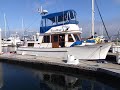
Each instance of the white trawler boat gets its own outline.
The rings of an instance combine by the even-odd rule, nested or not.
[[[29,41],[27,42],[26,47],[19,47],[17,50],[17,54],[28,55],[34,55],[43,57],[54,58],[62,58],[67,59],[67,55],[72,55],[77,59],[88,59],[86,60],[95,59],[105,59],[109,49],[110,49],[111,45],[111,43],[107,43],[97,42],[96,43],[97,37],[89,40],[83,41],[81,39],[81,30],[78,25],[78,21],[76,19],[76,12],[73,10],[69,10],[65,11],[49,14],[42,16],[40,31],[40,36],[38,33],[36,36],[36,41],[31,42]],[[85,45],[88,43],[93,43],[90,45]]]

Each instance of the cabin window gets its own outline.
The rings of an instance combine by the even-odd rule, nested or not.
[[[11,41],[9,38],[7,41]]]
[[[50,36],[44,36],[43,41],[43,43],[50,43]]]
[[[80,41],[80,35],[76,34],[73,34],[75,38],[76,41]]]
[[[46,20],[46,26],[50,26],[54,24],[53,23],[51,20],[47,19]]]
[[[74,42],[72,37],[70,33],[68,36],[68,42]]]
[[[58,35],[54,35],[53,39],[54,41],[52,42],[58,42]]]
[[[34,45],[34,43],[28,43],[28,47],[33,47]]]

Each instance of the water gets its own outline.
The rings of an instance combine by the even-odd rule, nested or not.
[[[34,69],[26,67],[15,65],[4,63],[0,63],[0,90],[118,90],[118,89],[120,90],[120,88],[115,86],[116,85],[110,85],[109,83],[98,81],[97,78],[93,77],[84,76],[80,75],[75,75],[62,73],[60,72],[50,71]],[[113,84],[116,83],[111,81]],[[119,85],[119,82],[118,83]]]
[[[103,76],[99,77],[96,76],[96,77],[89,76],[89,72],[87,76],[80,74],[81,75],[76,75],[73,73],[68,73],[55,71],[38,69],[34,68],[27,67],[13,64],[4,63],[0,63],[0,90],[120,90],[119,83],[120,85],[120,81],[117,80],[117,81],[112,78],[107,78]],[[15,48],[9,49],[8,48],[4,50],[11,50],[11,51]]]

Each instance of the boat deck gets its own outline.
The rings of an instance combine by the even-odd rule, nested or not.
[[[120,78],[120,65],[110,62],[104,63],[97,63],[97,61],[91,60],[93,61],[84,60],[80,60],[80,63],[76,65],[71,64],[67,64],[66,61],[67,60],[63,60],[59,58],[51,58],[43,57],[35,56],[23,55],[19,55],[11,53],[4,53],[6,54],[1,54],[0,57],[0,61],[2,62],[6,62],[10,63],[13,62],[20,63],[24,63],[28,64],[26,63],[38,64],[42,64],[46,65],[45,64],[58,67],[64,67],[73,69],[77,69],[85,71],[94,72],[106,74]]]

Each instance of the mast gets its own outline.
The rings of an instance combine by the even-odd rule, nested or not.
[[[5,29],[5,33],[4,38],[6,38],[6,16],[4,12],[4,19]]]
[[[22,28],[23,36],[23,40],[25,40],[25,34],[24,25],[24,21],[22,17]]]
[[[24,33],[24,22],[22,17],[22,30]]]
[[[25,36],[24,26],[24,22],[22,17],[22,28],[23,36]]]
[[[94,12],[95,14],[94,7],[94,0],[92,0],[92,32],[91,32],[94,39]]]

